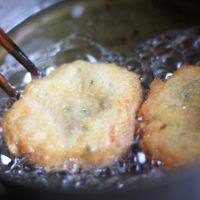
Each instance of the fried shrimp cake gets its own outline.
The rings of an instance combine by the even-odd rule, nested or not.
[[[172,167],[188,165],[200,161],[200,67],[188,66],[184,66],[177,70],[172,77],[170,77],[167,81],[155,80],[152,84],[149,95],[146,101],[142,106],[138,114],[142,116],[142,121],[140,125],[143,135],[141,142],[141,146],[150,158],[162,161],[167,168],[172,168]]]
[[[53,170],[62,170],[64,165],[69,170],[73,163],[82,168],[106,166],[112,164],[122,153],[126,152],[132,143],[135,126],[135,113],[141,101],[141,87],[139,77],[135,74],[113,64],[94,63],[90,63],[83,61],[77,61],[72,63],[63,65],[46,77],[39,80],[35,80],[26,87],[24,94],[5,114],[3,120],[3,138],[10,152],[15,156],[26,157],[29,162],[38,166],[42,166],[49,167]]]

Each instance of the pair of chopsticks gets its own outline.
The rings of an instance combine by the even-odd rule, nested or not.
[[[31,73],[31,75],[36,77],[40,77],[41,74],[37,68],[23,52],[8,35],[8,33],[7,35],[1,27],[0,28],[0,43],[3,48],[14,57],[18,62],[22,64],[22,65],[27,71]],[[6,80],[4,76],[0,73],[0,86],[10,97],[19,98],[19,92]]]

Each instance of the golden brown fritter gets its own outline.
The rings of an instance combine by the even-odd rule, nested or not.
[[[142,116],[142,121],[140,125],[143,135],[141,142],[142,147],[149,157],[151,159],[159,160],[163,162],[165,166],[169,168],[178,166],[189,165],[200,160],[200,67],[188,66],[184,66],[177,70],[172,77],[170,77],[167,81],[155,80],[152,84],[147,100],[142,106],[138,114]]]
[[[39,80],[35,80],[26,87],[24,94],[5,114],[3,120],[3,138],[8,147],[9,151],[15,156],[26,157],[29,162],[38,166],[46,166],[53,170],[62,170],[64,165],[69,170],[74,163],[83,168],[104,166],[112,164],[122,153],[126,152],[132,143],[135,126],[135,113],[141,101],[141,87],[139,79],[137,75],[113,64],[94,63],[90,63],[83,61],[77,61],[70,64],[64,64],[49,75]]]

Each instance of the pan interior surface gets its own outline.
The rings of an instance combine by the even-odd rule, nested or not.
[[[156,7],[150,1],[144,0],[138,0],[130,1],[126,0],[104,1],[99,0],[89,1],[75,0],[77,1],[67,1],[60,3],[29,18],[11,31],[10,33],[12,37],[26,53],[29,57],[44,73],[48,74],[58,66],[64,63],[80,59],[86,60],[92,62],[113,62],[141,75],[141,80],[145,94],[154,78],[161,79],[165,79],[172,75],[174,71],[183,64],[192,64],[200,65],[200,16],[195,13],[189,13],[174,9],[169,7],[165,8]],[[138,145],[139,137],[135,137],[133,147],[114,165],[110,167],[84,171],[74,167],[73,173],[65,172],[49,173],[44,169],[40,168],[36,168],[27,164],[26,160],[22,158],[14,158],[9,155],[3,143],[2,139],[0,139],[0,175],[8,179],[25,184],[34,184],[42,187],[67,189],[71,188],[76,189],[87,189],[91,190],[95,189],[102,190],[111,187],[122,189],[128,186],[137,187],[137,183],[144,181],[151,182],[164,179],[165,173],[160,166],[161,162],[149,161]],[[11,83],[21,90],[32,80],[30,73],[26,72],[15,60],[2,49],[0,49],[0,71]],[[11,106],[14,100],[9,98],[0,90],[0,121],[4,111]]]

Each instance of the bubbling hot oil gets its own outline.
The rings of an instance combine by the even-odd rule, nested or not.
[[[141,75],[141,80],[145,95],[153,79],[166,79],[174,74],[172,73],[183,64],[193,64],[200,65],[200,28],[195,29],[179,30],[164,33],[137,46],[134,51],[122,54],[123,53],[114,52],[107,49],[92,38],[85,35],[72,34],[60,41],[30,55],[30,57],[34,62],[46,75],[50,73],[59,65],[67,61],[62,59],[67,55],[68,62],[79,59],[86,60],[92,62],[104,62],[115,63]],[[72,172],[64,172],[48,173],[48,169],[38,168],[29,165],[24,158],[14,158],[9,155],[1,139],[0,144],[1,151],[0,158],[0,174],[9,177],[15,177],[15,181],[34,182],[45,187],[74,188],[90,188],[91,190],[94,188],[103,189],[112,186],[122,189],[127,185],[135,183],[139,179],[143,178],[162,177],[163,173],[156,167],[162,164],[158,161],[148,161],[145,154],[140,148],[139,143],[139,132],[134,139],[134,144],[126,154],[122,156],[120,160],[112,166],[108,167],[88,170],[81,170],[74,166]],[[32,79],[30,73],[26,72],[13,58],[8,55],[5,58],[1,71],[18,89],[22,90]],[[11,106],[14,100],[7,97],[2,92],[2,97],[0,100],[0,117],[2,118],[3,112]],[[137,117],[138,122],[141,117]]]

